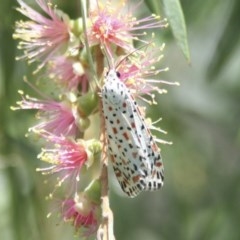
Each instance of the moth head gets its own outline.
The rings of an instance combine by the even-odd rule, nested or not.
[[[121,74],[117,71],[114,69],[112,69],[108,71],[106,75],[107,78],[112,79],[116,78],[120,78]]]

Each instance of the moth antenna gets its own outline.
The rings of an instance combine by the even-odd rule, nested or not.
[[[153,42],[151,41],[135,49],[131,52],[125,56],[123,56],[125,57],[121,59],[117,64],[115,68],[117,69],[121,64],[124,60],[125,60],[130,56],[141,49],[148,46]]]
[[[111,58],[111,55],[107,49],[103,44],[101,47],[101,48],[105,54],[108,67],[108,69],[114,68],[113,67],[114,65],[113,60],[112,61],[112,65],[108,57],[109,55],[111,59],[114,59],[112,58],[114,57]]]

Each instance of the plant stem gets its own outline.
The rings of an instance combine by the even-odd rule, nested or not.
[[[107,161],[104,161],[103,163],[101,175],[101,182],[102,186],[101,193],[102,202],[101,206],[102,210],[102,223],[101,223],[97,233],[97,240],[115,240],[113,229],[113,216],[112,212],[110,208],[109,202],[109,198],[108,193],[109,193],[108,188],[108,170]]]

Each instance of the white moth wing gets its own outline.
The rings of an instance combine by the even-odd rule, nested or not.
[[[139,110],[136,102],[125,85],[118,78],[116,71],[111,70],[108,75],[105,83],[102,89],[102,96],[103,114],[105,118],[105,122],[106,134],[109,146],[108,151],[113,167],[115,173],[122,189],[128,196],[133,197],[135,196],[144,190],[155,190],[160,188],[163,184],[163,167],[159,149],[146,125],[144,120]]]

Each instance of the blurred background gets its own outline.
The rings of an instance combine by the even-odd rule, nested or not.
[[[115,185],[115,179],[111,175],[111,204],[115,219],[114,224],[116,239],[121,240],[226,240],[240,240],[240,129],[240,13],[240,1],[236,0],[220,1],[181,0],[188,32],[188,38],[192,62],[188,64],[172,36],[170,30],[164,30],[164,39],[166,46],[164,53],[165,57],[161,64],[169,67],[170,71],[161,75],[162,79],[181,82],[179,87],[167,87],[169,93],[157,97],[158,105],[148,111],[153,119],[164,118],[158,125],[169,133],[165,136],[158,136],[169,141],[173,141],[173,146],[161,145],[164,162],[166,179],[164,187],[160,191],[151,193],[143,193],[139,197],[132,199],[125,198]],[[41,165],[36,157],[40,150],[38,146],[25,137],[28,128],[34,124],[34,113],[29,111],[11,111],[10,106],[20,99],[18,88],[29,92],[29,87],[24,84],[22,79],[24,75],[31,76],[32,69],[25,62],[15,61],[15,57],[20,54],[16,47],[17,42],[12,39],[15,21],[23,18],[14,9],[17,5],[16,0],[1,0],[0,15],[0,172],[0,240],[26,240],[55,239],[62,240],[73,239],[73,229],[66,224],[62,224],[57,217],[46,218],[47,213],[54,208],[44,199],[52,187],[44,184],[45,177],[34,170]],[[59,0],[57,5],[73,18],[78,17],[79,11],[75,0],[67,1]],[[33,0],[27,0],[34,6]]]

